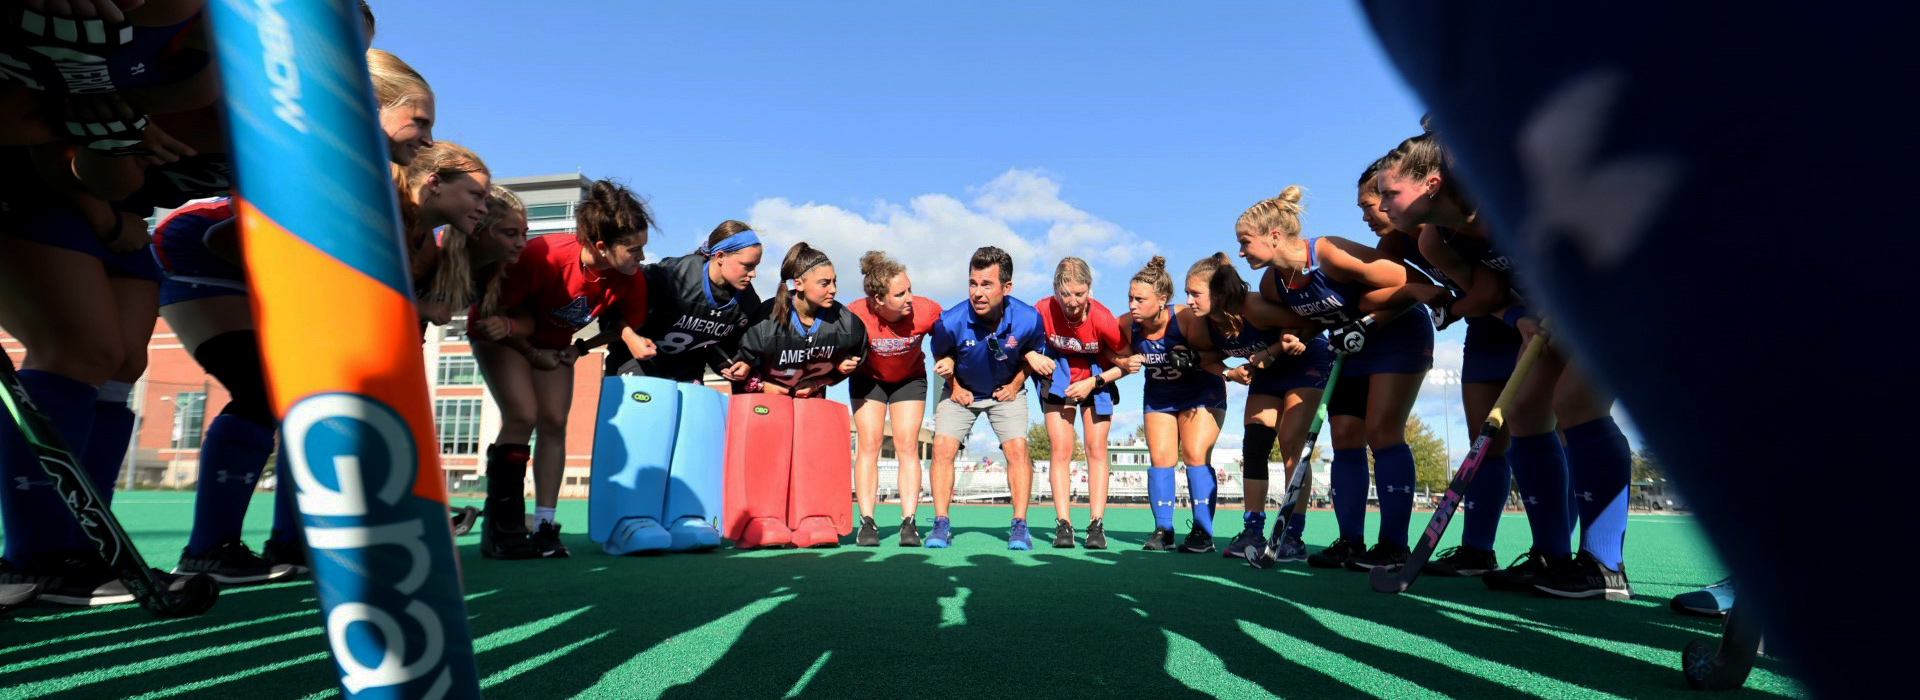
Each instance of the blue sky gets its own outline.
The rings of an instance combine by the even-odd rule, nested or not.
[[[948,306],[962,298],[966,254],[982,243],[1002,245],[1016,256],[1016,296],[1031,302],[1051,292],[1046,280],[1060,255],[1077,254],[1094,264],[1096,298],[1122,313],[1125,281],[1152,253],[1164,254],[1176,271],[1217,250],[1232,252],[1232,223],[1244,208],[1292,183],[1307,187],[1306,233],[1370,240],[1353,203],[1354,179],[1366,164],[1417,130],[1421,107],[1387,65],[1357,6],[1326,3],[1220,3],[1178,8],[1150,4],[918,3],[539,3],[488,1],[452,5],[373,0],[381,28],[374,44],[406,59],[433,83],[439,104],[436,137],[472,147],[499,177],[572,172],[621,178],[650,200],[660,222],[649,257],[686,253],[722,219],[747,219],[770,240],[772,261],[794,240],[807,240],[839,260],[843,301],[858,296],[857,255],[872,247],[888,249],[909,266],[917,290]],[[1454,455],[1463,456],[1468,439],[1453,387],[1430,386],[1417,409],[1436,425],[1452,410]],[[1116,432],[1138,424],[1138,378],[1129,378]],[[1441,365],[1457,367],[1459,330],[1441,334]],[[971,451],[992,449],[983,430]],[[1237,445],[1239,429],[1230,426],[1222,441]],[[1238,393],[1227,424],[1239,424]]]

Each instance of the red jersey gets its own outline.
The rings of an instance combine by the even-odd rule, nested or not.
[[[500,303],[502,307],[526,307],[534,313],[536,327],[529,341],[536,348],[557,349],[565,347],[576,332],[610,310],[618,313],[628,326],[636,329],[642,326],[647,313],[647,288],[643,275],[624,275],[611,270],[590,270],[581,264],[581,245],[573,234],[559,233],[532,237],[518,260],[507,269],[502,285]]]
[[[1105,367],[1102,356],[1105,352],[1122,350],[1123,344],[1116,318],[1097,300],[1088,299],[1089,307],[1083,320],[1077,323],[1070,323],[1063,308],[1054,296],[1049,296],[1034,304],[1043,321],[1050,356],[1066,362],[1069,368],[1069,381],[1078,381],[1092,376],[1094,363],[1098,362]]]
[[[938,322],[942,312],[941,306],[930,299],[916,295],[911,302],[909,315],[896,322],[888,323],[881,320],[873,309],[871,296],[846,305],[863,323],[867,331],[868,353],[858,372],[878,380],[888,382],[898,382],[926,375],[926,369],[922,340]]]

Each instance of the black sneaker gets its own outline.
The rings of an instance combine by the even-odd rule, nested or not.
[[[1536,549],[1531,550],[1517,558],[1505,568],[1487,572],[1480,577],[1484,584],[1494,590],[1513,592],[1530,592],[1536,580],[1555,564],[1554,558]]]
[[[519,522],[511,522],[503,526],[496,518],[486,517],[482,521],[480,548],[482,556],[493,559],[514,560],[538,558],[543,556],[532,540],[531,534],[517,526]]]
[[[1068,520],[1062,519],[1057,519],[1054,537],[1052,544],[1053,548],[1071,548],[1075,547],[1074,529]]]
[[[1107,548],[1103,519],[1095,518],[1090,521],[1084,540],[1084,548],[1092,550],[1103,550]]]
[[[1346,568],[1353,571],[1367,572],[1376,567],[1384,567],[1389,571],[1397,571],[1406,564],[1410,550],[1407,545],[1378,540],[1374,546],[1363,553],[1350,557],[1345,564]]]
[[[0,562],[0,585],[38,587],[37,600],[55,604],[75,606],[99,606],[134,602],[135,598],[106,563],[95,552],[76,550],[36,566],[17,566],[7,562]]]
[[[10,583],[0,584],[0,613],[6,612],[30,602],[36,598],[41,590],[41,584],[34,582],[29,583]]]
[[[1582,550],[1571,560],[1550,568],[1541,576],[1536,579],[1532,589],[1539,596],[1581,599],[1590,598],[1603,598],[1607,600],[1627,600],[1633,597],[1623,567],[1619,570],[1609,569],[1589,552]]]
[[[1196,524],[1191,529],[1184,542],[1178,547],[1177,551],[1183,553],[1208,553],[1215,550],[1212,535]]]
[[[304,541],[298,537],[272,537],[265,542],[261,551],[261,559],[271,565],[284,565],[290,567],[290,575],[306,574],[311,569]]]
[[[1349,559],[1365,551],[1364,541],[1354,540],[1337,539],[1321,551],[1307,556],[1307,563],[1314,568],[1327,568],[1332,569],[1343,568]]]
[[[1156,528],[1143,546],[1143,550],[1154,551],[1165,551],[1174,549],[1173,534],[1172,530],[1168,528]]]
[[[540,522],[536,531],[531,536],[531,542],[541,558],[570,558],[570,552],[560,540],[560,527],[557,522]]]
[[[196,555],[184,549],[179,562],[172,573],[183,575],[206,574],[220,584],[231,585],[262,583],[292,576],[294,572],[292,565],[270,563],[252,551],[237,537],[216,545],[207,551]]]
[[[905,517],[902,522],[898,536],[898,545],[902,547],[922,547],[922,542],[915,518]]]
[[[1264,514],[1261,518],[1243,517],[1243,530],[1235,536],[1223,551],[1223,557],[1230,558],[1244,558],[1245,552],[1249,547],[1258,548],[1265,548],[1267,541],[1264,535],[1265,521]]]
[[[879,536],[877,525],[872,517],[862,516],[859,528],[856,534],[856,545],[863,547],[875,547],[879,545]]]
[[[1444,550],[1439,557],[1428,561],[1422,566],[1422,574],[1446,577],[1470,577],[1479,576],[1498,568],[1495,552],[1463,545]]]

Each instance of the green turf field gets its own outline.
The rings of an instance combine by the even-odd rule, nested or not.
[[[460,538],[469,608],[483,687],[492,698],[720,698],[1101,697],[1472,697],[1639,698],[1692,696],[1677,669],[1680,648],[1717,631],[1716,621],[1676,615],[1665,607],[1670,596],[1716,580],[1721,572],[1689,518],[1634,515],[1628,542],[1629,573],[1639,597],[1630,602],[1567,601],[1491,592],[1476,580],[1424,579],[1401,597],[1373,593],[1362,574],[1308,569],[1300,563],[1262,571],[1220,557],[1137,551],[1152,523],[1144,508],[1116,508],[1108,514],[1112,550],[1005,551],[1006,506],[956,508],[956,546],[947,550],[899,549],[888,539],[882,548],[609,557],[585,538],[585,502],[564,502],[559,513],[575,556],[566,560],[494,562],[477,555],[477,535]],[[226,590],[212,612],[194,619],[160,620],[131,605],[94,610],[27,608],[0,622],[0,698],[305,698],[337,695],[310,581]],[[192,512],[190,493],[120,493],[114,506],[154,565],[170,568],[185,540]],[[1744,692],[1719,697],[1804,696],[1777,662],[1763,658]],[[1504,558],[1521,552],[1528,537],[1523,516],[1505,519],[1498,548]],[[271,498],[262,494],[254,500],[247,537],[257,548],[269,520]],[[1313,512],[1306,539],[1315,546],[1333,539],[1331,512]],[[878,521],[897,522],[897,508],[883,504]],[[1222,511],[1222,528],[1238,525],[1237,510]],[[1042,524],[1052,522],[1050,505],[1032,511]],[[1048,526],[1035,528],[1036,541],[1051,540]]]

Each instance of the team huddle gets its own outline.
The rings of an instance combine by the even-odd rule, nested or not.
[[[588,529],[609,552],[788,546],[878,546],[878,462],[888,433],[904,444],[918,436],[931,394],[935,436],[928,478],[934,515],[924,534],[917,514],[922,472],[917,449],[899,449],[900,546],[950,547],[955,457],[984,416],[1005,455],[1012,508],[1008,548],[1032,550],[1028,391],[1037,395],[1050,441],[1053,494],[1068,494],[1076,436],[1086,450],[1090,520],[1076,525],[1066,500],[1056,497],[1052,547],[1107,548],[1108,429],[1117,406],[1139,402],[1151,464],[1146,477],[1155,527],[1143,548],[1367,571],[1415,566],[1434,576],[1478,576],[1495,589],[1577,598],[1628,598],[1622,550],[1631,456],[1606,394],[1547,342],[1521,271],[1493,245],[1436,132],[1411,137],[1360,171],[1355,200],[1374,240],[1306,235],[1298,186],[1241,211],[1230,240],[1255,277],[1224,252],[1195,261],[1180,275],[1158,256],[1132,275],[1121,315],[1091,297],[1092,271],[1079,257],[1055,261],[1051,295],[1031,304],[1009,295],[1016,261],[999,247],[980,247],[968,262],[968,297],[948,307],[914,293],[908,269],[879,250],[860,258],[861,295],[841,302],[834,261],[804,241],[783,252],[771,300],[753,289],[766,248],[748,223],[723,221],[695,251],[645,263],[653,213],[621,183],[594,180],[578,205],[573,233],[529,237],[525,208],[472,150],[433,138],[436,98],[426,79],[391,52],[367,49],[420,326],[463,322],[502,425],[486,452],[487,497],[482,511],[455,514],[456,531],[479,526],[483,556],[512,560],[569,556],[555,514],[563,477],[576,360],[602,350],[609,377],[644,377],[671,427],[659,460],[704,499],[677,507],[665,481],[639,501],[618,501]],[[258,554],[240,538],[249,499],[275,448],[279,419],[271,408],[230,182],[200,2],[157,0],[40,35],[11,27],[0,47],[0,115],[9,135],[0,156],[0,323],[28,349],[19,382],[77,456],[97,491],[113,492],[135,422],[128,404],[157,316],[232,397],[204,432],[191,534],[174,572],[240,585],[292,577],[309,565],[291,483],[277,489],[272,531]],[[1429,560],[1409,560],[1416,466],[1404,434],[1417,393],[1433,363],[1435,329],[1466,324],[1462,400],[1470,425],[1487,421],[1510,379],[1519,381],[1467,492],[1463,543]],[[135,598],[92,549],[14,424],[0,425],[0,506],[7,534],[0,580],[54,604],[103,605]],[[1330,487],[1339,538],[1310,553],[1293,491],[1324,412],[1333,448]],[[1216,547],[1214,446],[1226,425],[1228,382],[1248,387],[1242,418],[1244,513]],[[722,447],[696,442],[786,409],[787,462],[720,475]],[[1492,544],[1514,481],[1525,501],[1533,546],[1503,568]],[[800,458],[812,436],[850,423],[858,439],[849,464]],[[1176,468],[1184,468],[1192,525],[1176,545]],[[709,374],[725,378],[745,414],[695,390]],[[1364,532],[1370,472],[1380,511],[1378,532]],[[784,503],[784,520],[723,505]],[[1118,380],[1144,373],[1140,395],[1121,396]],[[851,406],[825,400],[826,388],[845,381]],[[638,454],[654,433],[611,447]],[[1518,359],[1536,338],[1545,347],[1531,364]],[[858,514],[842,517],[849,478]],[[149,236],[144,217],[170,208]],[[105,66],[76,83],[79,63]],[[647,502],[645,518],[619,509]]]

